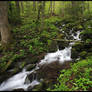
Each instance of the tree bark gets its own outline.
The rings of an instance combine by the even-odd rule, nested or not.
[[[33,10],[35,13],[36,9],[36,1],[33,1]]]
[[[53,14],[55,14],[55,1],[53,1]]]
[[[24,10],[23,1],[20,2],[21,6],[21,12],[24,13]]]
[[[7,46],[10,42],[11,38],[10,28],[9,28],[8,15],[8,5],[7,1],[1,1],[0,4],[0,26],[1,40],[2,46],[7,47]]]
[[[17,13],[18,13],[18,17],[20,18],[20,8],[19,1],[15,1]]]
[[[51,16],[52,14],[52,1],[50,1],[50,4],[48,12]]]

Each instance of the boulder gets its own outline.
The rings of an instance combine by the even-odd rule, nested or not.
[[[29,71],[30,71],[34,68],[35,68],[36,65],[34,64],[29,64],[28,66],[27,64],[26,70]]]

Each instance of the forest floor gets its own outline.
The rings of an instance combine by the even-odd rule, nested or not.
[[[31,68],[29,69],[33,69],[34,68],[36,63],[40,62],[40,60],[44,58],[44,57],[48,52],[52,52],[57,51],[57,43],[52,39],[63,39],[65,35],[60,32],[60,27],[64,24],[66,24],[66,26],[62,28],[67,32],[68,29],[73,27],[76,31],[77,28],[78,30],[81,29],[87,30],[86,27],[87,26],[92,24],[91,18],[88,18],[88,22],[84,23],[85,21],[82,19],[81,21],[79,20],[76,21],[71,19],[65,19],[61,20],[61,18],[56,17],[52,17],[48,19],[45,19],[44,24],[44,28],[40,28],[41,31],[37,31],[36,28],[37,24],[28,18],[29,19],[22,20],[24,21],[22,25],[13,29],[12,31],[13,39],[13,43],[11,46],[11,48],[4,52],[0,46],[0,76],[0,83],[11,76],[21,71],[25,65],[32,64]],[[92,56],[92,49],[91,45],[92,39],[92,32],[90,31],[89,30],[90,35],[87,34],[87,37],[83,36],[84,37],[83,39],[85,42],[85,44],[77,44],[75,45],[76,49],[72,49],[77,53],[73,53],[73,54],[80,53],[76,55],[80,55],[81,59],[86,59],[86,57],[91,56]],[[58,64],[54,64],[51,68],[50,65],[46,68],[45,69],[46,72],[48,72],[48,79],[52,79],[48,82],[56,83],[57,81],[57,77],[59,77],[60,73],[59,71],[63,69],[69,69],[71,68],[69,63],[65,63],[65,64],[62,69]],[[82,46],[85,48],[79,51],[77,50],[81,48],[80,46]],[[77,87],[76,90],[80,89],[81,85],[78,86],[80,87],[75,86]],[[58,87],[56,90],[62,90],[64,89],[60,89],[59,86]],[[53,67],[57,67],[57,69],[55,71]],[[70,81],[67,85],[71,86]],[[90,69],[86,69],[89,71],[91,71],[91,67]],[[13,72],[8,71],[10,70],[13,70]],[[49,73],[53,72],[53,74],[52,75]],[[63,47],[67,45],[65,43]],[[54,71],[49,71],[51,69]],[[91,41],[89,40],[87,39],[91,39]],[[66,86],[63,87],[67,88]],[[92,60],[92,59],[90,60],[91,62]],[[73,78],[73,76],[70,77]],[[84,83],[86,81],[85,79]],[[75,54],[75,56],[74,59],[76,56]],[[65,70],[68,71],[70,70]],[[42,70],[44,70],[43,68]],[[80,79],[79,81],[81,81]],[[87,85],[89,85],[88,83]],[[84,87],[83,85],[82,87]],[[65,74],[65,71],[64,72]]]

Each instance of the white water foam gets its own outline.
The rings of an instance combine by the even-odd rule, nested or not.
[[[74,36],[74,34],[72,34],[73,38],[78,41],[78,40],[82,40],[79,38],[80,32],[81,31],[77,31],[76,34],[78,35]]]
[[[0,91],[12,91],[13,89],[24,88],[22,89],[27,90],[27,89],[30,85],[32,87],[39,84],[41,82],[36,81],[38,80],[34,80],[30,83],[29,81],[29,83],[25,83],[25,82],[27,75],[35,71],[33,70],[29,72],[25,71],[25,69],[23,69],[23,71],[17,74],[10,78],[6,81],[1,84],[0,87]]]
[[[47,64],[57,61],[59,61],[59,63],[63,63],[65,61],[71,61],[72,60],[71,57],[71,47],[67,47],[63,50],[61,50],[57,49],[59,50],[54,53],[48,53],[42,61],[41,59],[41,63],[40,61],[39,65]]]

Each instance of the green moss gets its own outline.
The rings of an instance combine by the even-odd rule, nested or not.
[[[83,29],[82,25],[78,25],[77,28],[79,29]]]
[[[91,43],[92,41],[92,39],[88,39],[87,38],[86,43]]]

